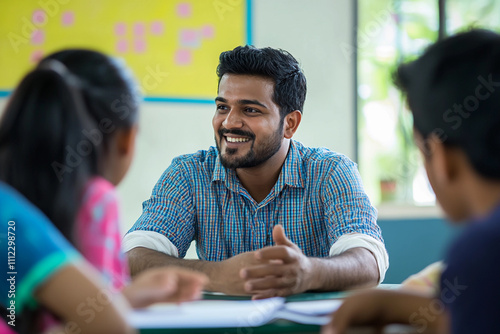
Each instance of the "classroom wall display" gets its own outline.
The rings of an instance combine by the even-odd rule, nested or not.
[[[34,1],[10,1],[2,6],[0,13],[0,95],[8,95],[25,73],[31,69],[42,56],[64,48],[89,48],[122,58],[132,70],[147,100],[154,101],[195,102],[213,102],[217,88],[216,69],[220,53],[240,45],[252,43],[251,28],[251,0],[157,0],[135,1],[111,0],[38,0]]]

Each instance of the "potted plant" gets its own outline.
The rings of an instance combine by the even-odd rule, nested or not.
[[[391,153],[386,153],[384,154],[380,154],[377,158],[377,165],[379,178],[380,190],[380,196],[381,202],[392,202],[397,199],[398,181],[400,178],[400,167],[401,163],[398,158],[397,154]]]

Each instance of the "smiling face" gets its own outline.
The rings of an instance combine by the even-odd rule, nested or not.
[[[215,139],[223,167],[234,169],[255,167],[270,159],[280,148],[284,137],[283,120],[280,116],[279,106],[273,102],[274,82],[270,79],[264,77],[245,75],[225,74],[220,80],[218,97],[216,99],[216,110],[213,120]]]

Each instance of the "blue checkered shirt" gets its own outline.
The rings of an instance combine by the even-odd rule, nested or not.
[[[180,259],[184,257],[191,241],[196,240],[197,252],[201,260],[220,261],[241,253],[260,249],[273,244],[272,233],[274,225],[281,224],[290,240],[298,245],[307,256],[327,257],[331,247],[340,236],[351,233],[362,233],[383,242],[380,229],[376,223],[376,212],[365,193],[355,164],[345,156],[323,148],[309,148],[296,141],[292,141],[280,175],[274,187],[262,202],[257,203],[241,184],[234,170],[224,168],[221,164],[216,147],[175,158],[154,187],[151,197],[143,203],[143,213],[128,233],[138,231],[153,231],[164,235],[177,248]]]

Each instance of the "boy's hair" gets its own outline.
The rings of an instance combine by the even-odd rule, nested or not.
[[[413,116],[415,130],[426,139],[433,133],[446,145],[458,147],[465,152],[473,167],[483,177],[500,180],[500,35],[486,30],[471,30],[440,41],[428,48],[423,55],[414,61],[400,66],[395,74],[395,82],[407,96],[408,104]]]
[[[74,242],[73,228],[80,205],[84,186],[91,176],[100,174],[99,165],[101,154],[105,154],[111,137],[115,133],[117,128],[125,128],[133,126],[137,120],[138,98],[135,87],[121,64],[106,56],[97,52],[85,50],[69,50],[56,53],[47,57],[40,62],[39,66],[26,76],[12,95],[0,123],[0,179],[15,188],[37,207],[43,211],[68,240]]]
[[[253,46],[245,45],[247,46],[239,46],[232,50],[220,53],[219,64],[217,68],[217,74],[219,78],[219,84],[223,75],[227,74],[248,75],[261,76],[273,80],[274,84],[273,100],[279,107],[282,120],[286,115],[295,110],[303,112],[303,108],[307,90],[306,79],[297,61],[288,51],[266,47],[267,48],[257,48]]]

